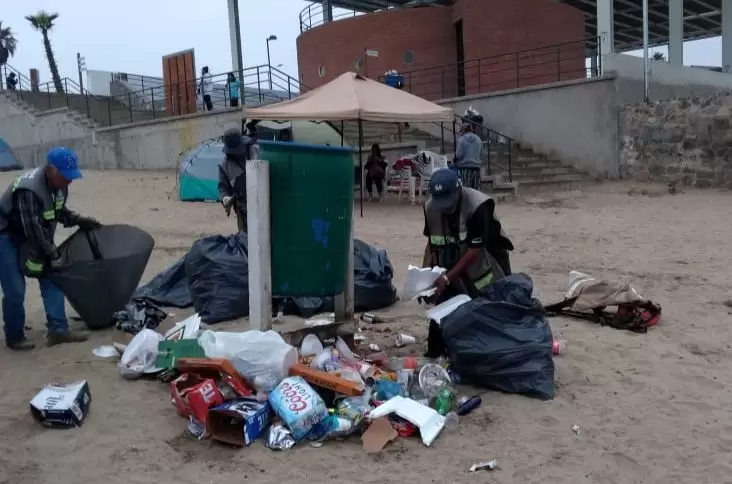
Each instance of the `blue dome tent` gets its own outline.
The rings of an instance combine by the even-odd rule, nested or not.
[[[21,166],[19,162],[11,150],[8,144],[0,137],[0,172],[5,171],[20,170]]]

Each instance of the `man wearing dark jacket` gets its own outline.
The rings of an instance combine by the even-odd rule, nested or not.
[[[242,135],[239,129],[229,129],[223,136],[225,158],[219,165],[219,177],[218,188],[222,204],[228,217],[233,209],[237,219],[237,227],[240,232],[247,232],[246,162],[251,156],[252,147],[254,142],[250,137]]]
[[[73,151],[65,148],[53,148],[47,154],[47,165],[22,174],[5,191],[0,198],[0,284],[3,294],[2,304],[6,345],[13,350],[30,350],[35,346],[27,340],[24,333],[26,318],[24,303],[26,287],[25,276],[38,279],[47,319],[47,345],[86,341],[87,335],[80,333],[70,333],[65,312],[64,296],[58,287],[46,277],[47,271],[62,267],[66,261],[54,242],[55,230],[58,222],[66,227],[77,226],[83,230],[93,230],[101,226],[96,220],[79,215],[67,208],[68,187],[72,181],[81,178],[77,156]]]

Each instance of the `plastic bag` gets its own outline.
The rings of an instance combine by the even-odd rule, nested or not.
[[[480,297],[465,303],[443,318],[440,326],[449,358],[459,375],[481,386],[509,393],[518,393],[546,400],[554,398],[554,365],[552,355],[553,339],[551,329],[545,318],[544,308],[539,301],[532,298],[533,284],[529,276],[522,274],[514,274],[493,282],[485,289]]]
[[[162,272],[156,275],[151,281],[144,285],[139,287],[134,294],[134,298],[142,298],[147,299],[158,305],[166,307],[187,308],[193,306],[193,301],[189,287],[185,271],[185,256],[167,268]]]
[[[109,327],[114,323],[113,314],[125,308],[136,289],[154,247],[154,241],[151,235],[141,229],[126,225],[107,225],[91,232],[77,231],[59,246],[59,251],[64,255],[66,262],[64,266],[51,272],[48,276],[63,292],[70,304],[90,329],[99,329]]]
[[[308,436],[312,430],[328,417],[328,410],[320,395],[300,376],[285,378],[268,396],[268,401],[277,414],[288,427],[296,441],[300,440]],[[325,428],[325,433],[329,428]]]
[[[140,377],[144,374],[159,371],[155,366],[155,362],[158,355],[158,345],[163,340],[163,336],[153,330],[147,329],[142,329],[130,342],[123,353],[118,366],[121,376],[127,379],[135,379]]]
[[[279,334],[271,330],[266,332],[250,331],[240,333],[216,332],[208,330],[203,332],[198,341],[208,358],[222,358],[230,360],[239,374],[252,383],[258,392],[266,392],[271,390],[284,378],[288,375],[289,368],[296,363],[298,358],[296,349],[285,342]]]
[[[248,268],[247,233],[239,233],[227,237],[219,235],[200,239],[194,243],[185,260],[185,271],[188,279],[194,307],[204,323],[210,324],[249,316]]]
[[[322,343],[316,335],[312,334],[307,334],[303,340],[300,349],[300,356],[314,356],[318,355],[323,352],[324,347],[323,347]]]

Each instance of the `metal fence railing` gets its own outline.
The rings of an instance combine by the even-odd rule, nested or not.
[[[526,50],[413,70],[400,73],[404,90],[428,99],[441,99],[531,86],[574,79],[579,79],[599,76],[601,71],[601,52],[597,49],[589,59],[586,51],[589,45],[599,45],[599,38],[590,38]],[[379,81],[384,82],[384,76],[380,76]]]
[[[29,79],[8,65],[1,68],[2,83],[1,88],[7,89],[6,76],[13,71],[19,80],[14,90],[21,99],[40,109],[67,107],[77,110],[104,127],[160,118],[200,111],[228,109],[233,107],[231,91],[227,82],[228,72],[210,76],[210,106],[200,91],[201,78],[165,85],[161,83],[135,90],[135,84],[128,81],[120,83],[121,79],[110,79],[111,84],[118,83],[113,94],[109,96],[94,95],[70,78],[62,78],[63,93],[56,92],[54,83],[48,82],[33,86]],[[238,89],[238,106],[257,106],[294,98],[305,89],[297,80],[275,67],[261,65],[244,69],[242,79]],[[157,84],[149,80],[156,79],[149,77],[148,84]]]

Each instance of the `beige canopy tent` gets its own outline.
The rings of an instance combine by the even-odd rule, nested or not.
[[[253,119],[264,120],[300,120],[333,121],[354,120],[384,122],[452,122],[455,117],[453,110],[436,104],[400,90],[361,76],[353,72],[347,72],[327,84],[303,94],[293,99],[264,107],[248,109],[247,116]]]
[[[362,121],[401,123],[400,122],[455,122],[455,114],[452,109],[441,106],[400,90],[372,80],[353,72],[347,72],[330,82],[293,99],[262,107],[249,109],[247,115],[250,119],[263,120],[291,120],[338,121],[357,120],[359,124],[359,147],[363,146],[363,138]],[[360,190],[361,216],[363,216],[363,180],[361,176]],[[359,148],[360,170],[363,170],[362,150]]]

